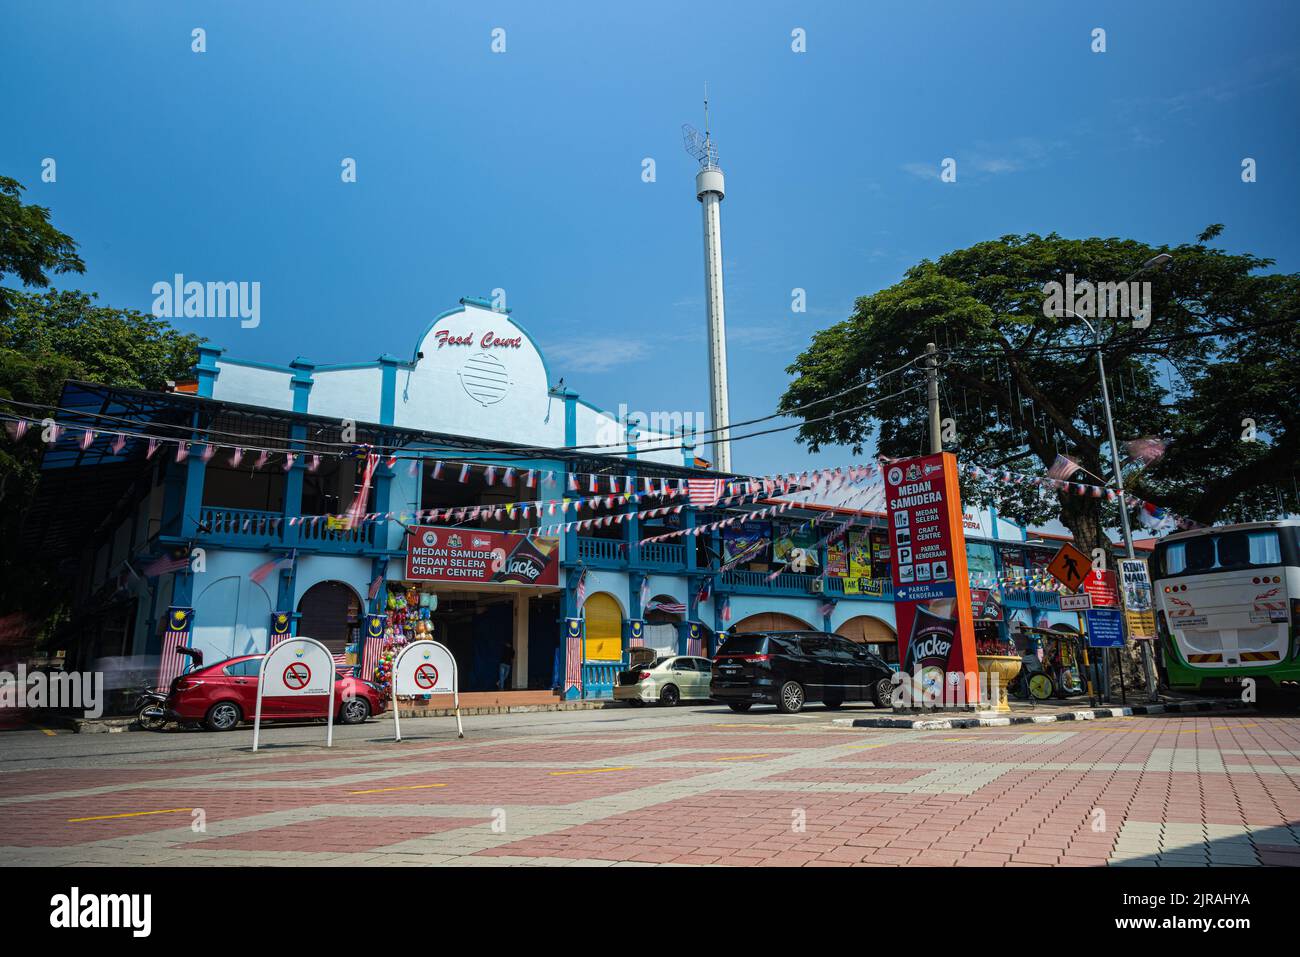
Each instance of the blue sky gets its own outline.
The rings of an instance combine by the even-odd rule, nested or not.
[[[1299,270],[1296,100],[1300,88],[1295,3],[701,3],[157,2],[8,2],[0,35],[0,172],[18,179],[80,243],[87,274],[58,284],[99,291],[104,303],[149,310],[152,284],[181,272],[191,279],[260,281],[262,324],[249,330],[228,319],[177,320],[239,356],[283,363],[300,354],[324,363],[406,354],[430,318],[467,296],[504,288],[514,315],[544,346],[553,372],[598,406],[653,411],[707,411],[700,211],[679,125],[700,124],[705,81],[729,192],[722,208],[733,420],[771,413],[787,381],[784,369],[816,330],[848,316],[855,298],[893,283],[915,261],[1014,231],[1132,237],[1153,243],[1189,241],[1211,221],[1228,224],[1221,245],[1276,258],[1279,270]],[[810,457],[788,432],[736,444],[732,465],[749,473],[848,461],[842,449]],[[939,182],[942,158],[958,159],[958,182]],[[1258,183],[1241,183],[1242,157],[1258,161]],[[357,159],[358,183],[340,182],[342,158]],[[44,157],[58,160],[57,183],[39,181]],[[207,53],[190,52],[192,28],[207,30]],[[807,290],[808,312],[791,313],[792,288]],[[1106,53],[1090,51],[1093,28],[1106,29]],[[506,53],[491,53],[491,30],[505,29]],[[793,29],[806,30],[807,53],[791,51]],[[643,158],[656,160],[657,182],[642,182]]]

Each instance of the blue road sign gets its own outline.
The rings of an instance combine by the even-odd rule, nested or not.
[[[1118,609],[1090,609],[1084,612],[1089,646],[1096,648],[1115,648],[1124,646],[1123,615]]]

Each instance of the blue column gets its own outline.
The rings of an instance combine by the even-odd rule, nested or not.
[[[218,359],[226,350],[208,345],[199,345],[198,350],[199,360],[194,369],[197,382],[197,394],[202,397],[213,397],[215,382],[220,373]]]

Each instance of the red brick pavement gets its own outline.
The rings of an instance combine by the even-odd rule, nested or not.
[[[936,733],[835,731],[794,725],[788,732],[767,727],[773,717],[737,727],[682,725],[626,740],[624,726],[563,737],[498,734],[494,739],[242,754],[222,751],[141,765],[0,773],[0,847],[60,848],[130,837],[156,841],[159,849],[199,848],[237,859],[251,850],[371,850],[463,828],[478,829],[499,805],[541,809],[563,806],[586,822],[516,839],[504,834],[477,856],[781,866],[995,866],[1103,865],[1120,851],[1117,841],[1126,822],[1175,828],[1170,846],[1195,853],[1196,835],[1215,827],[1244,835],[1249,824],[1260,863],[1300,866],[1300,846],[1286,826],[1300,821],[1300,721],[1235,714],[1229,717],[1149,718]],[[289,824],[269,822],[239,834],[186,842],[159,833],[187,827],[192,807],[202,807],[210,825],[291,809],[307,819]],[[414,805],[448,810],[423,817],[398,808]],[[641,806],[621,813],[609,804],[616,797]],[[100,788],[104,793],[56,798],[52,794]],[[926,789],[902,793],[873,789],[899,785]]]

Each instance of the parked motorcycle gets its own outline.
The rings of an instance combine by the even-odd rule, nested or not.
[[[162,731],[173,721],[166,713],[166,705],[169,689],[145,688],[138,691],[134,709],[137,724],[143,731]],[[200,650],[185,646],[176,648],[176,652],[187,657],[192,661],[191,670],[201,667],[203,663],[203,655]]]

